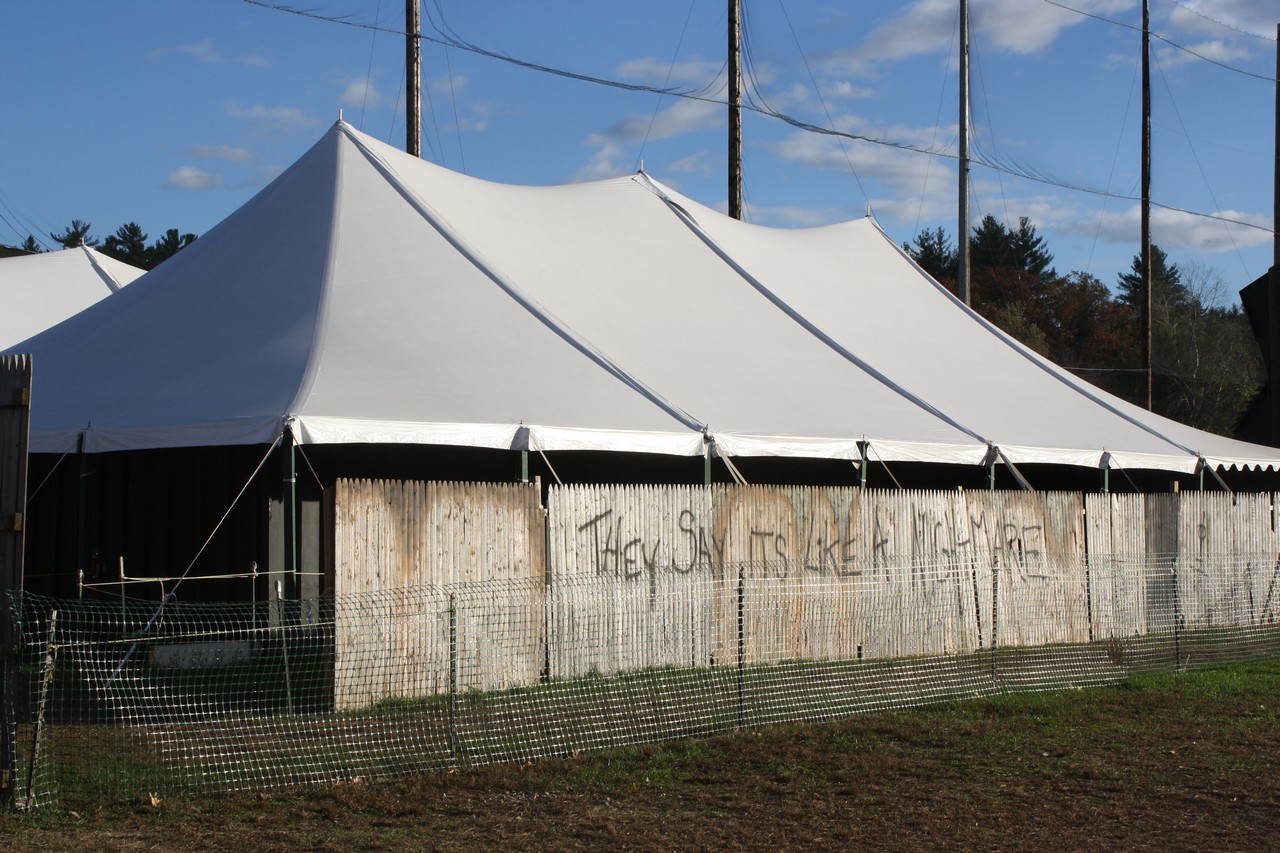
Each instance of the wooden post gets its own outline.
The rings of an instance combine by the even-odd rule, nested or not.
[[[32,381],[32,358],[26,355],[0,356],[0,805],[11,806],[14,801],[17,753],[16,747],[19,646],[19,627],[10,605],[21,593],[23,586],[24,524],[26,510],[27,466],[29,443],[29,421]]]
[[[728,12],[728,38],[729,46],[728,69],[729,130],[728,151],[728,215],[737,220],[743,219],[742,202],[742,80],[740,59],[741,55],[740,0],[730,0]]]
[[[968,0],[960,0],[959,87],[959,166],[957,260],[957,297],[967,305],[971,305],[970,280],[969,203],[970,164],[969,143],[970,116],[969,109],[969,49]]]
[[[1278,82],[1275,91],[1276,107],[1276,127],[1273,175],[1274,184],[1273,195],[1273,262],[1268,275],[1268,316],[1269,350],[1266,354],[1268,375],[1270,382],[1270,417],[1268,439],[1271,445],[1280,447],[1280,82]],[[1277,80],[1280,81],[1280,42],[1278,42],[1276,61]],[[1280,38],[1280,24],[1277,24],[1277,37]]]
[[[1142,125],[1141,150],[1141,231],[1140,260],[1143,294],[1141,306],[1142,326],[1142,355],[1145,380],[1145,409],[1154,412],[1153,325],[1153,296],[1151,234],[1151,104],[1149,55],[1149,0],[1143,1],[1142,52]]]
[[[419,0],[406,0],[406,152],[416,157],[421,157],[421,100],[420,11]]]

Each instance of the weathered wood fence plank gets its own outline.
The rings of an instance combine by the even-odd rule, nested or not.
[[[1280,579],[1272,495],[1083,495],[1078,493],[871,491],[848,488],[736,486],[568,486],[549,489],[545,517],[530,487],[342,481],[334,505],[333,592],[359,601],[347,619],[381,623],[338,628],[336,644],[338,695],[349,705],[448,690],[451,664],[463,677],[458,689],[487,689],[650,668],[752,665],[788,660],[841,660],[966,653],[984,649],[1130,638],[1174,628],[1274,621],[1280,614]],[[360,681],[356,661],[371,648],[388,660],[375,682]],[[411,602],[385,597],[393,590],[418,590]]]
[[[19,628],[9,605],[9,594],[19,594],[23,587],[24,526],[26,509],[29,428],[32,382],[32,359],[24,355],[0,356],[0,808],[12,801],[16,779],[16,721],[19,672],[18,663]]]

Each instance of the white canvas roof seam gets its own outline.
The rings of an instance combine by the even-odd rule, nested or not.
[[[1049,368],[1042,358],[1001,330],[921,270],[926,277],[940,293],[951,300],[989,333],[1041,370],[1074,391],[1084,396],[1092,402],[1103,407],[1113,414],[1126,420],[1156,437],[1165,441],[1177,449],[1198,459],[1202,459],[1202,454],[1183,445],[1144,422],[1117,409],[1097,395],[1086,390],[1074,377],[1068,378],[1070,374]],[[877,228],[888,243],[919,269],[914,260],[876,224]]]
[[[332,190],[333,201],[328,222],[327,251],[322,283],[319,290],[320,302],[315,315],[307,364],[296,394],[282,418],[281,435],[296,420],[295,413],[302,411],[313,390],[320,364],[317,354],[323,352],[328,330],[334,283],[335,259],[338,255],[339,221],[342,205],[343,183],[335,180]],[[338,146],[335,155],[339,174],[345,164],[346,154],[343,146]],[[298,435],[299,430],[295,430],[295,440],[299,440]]]
[[[98,260],[94,252],[90,251],[87,246],[82,245],[80,248],[84,253],[92,268],[103,280],[111,292],[116,292],[123,286],[116,278],[112,276]]]
[[[667,400],[659,393],[622,367],[602,351],[570,328],[550,311],[527,294],[509,277],[483,258],[475,247],[469,244],[430,204],[415,193],[398,175],[393,167],[374,152],[344,125],[347,135],[372,165],[390,181],[410,206],[462,255],[489,279],[531,314],[565,341],[623,383],[659,407],[685,427],[699,432],[705,429],[705,425],[686,411]]]
[[[649,188],[717,256],[754,289],[800,326],[846,360],[910,403],[981,443],[992,444],[991,440],[956,420],[901,385],[839,343],[779,297],[768,287],[727,253],[698,223],[695,217],[685,208],[672,199],[641,172],[638,177],[644,178],[643,185]]]

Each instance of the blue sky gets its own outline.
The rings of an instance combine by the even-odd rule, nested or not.
[[[236,0],[28,3],[8,4],[0,63],[7,117],[0,125],[0,243],[17,244],[30,232],[45,242],[74,218],[90,221],[99,238],[134,220],[154,239],[168,227],[201,234],[235,210],[313,144],[339,116],[377,138],[404,146],[403,39],[391,32],[404,26],[401,0],[271,0],[346,23],[331,23]],[[752,112],[745,119],[745,191],[749,220],[769,225],[802,227],[872,214],[898,243],[935,226],[956,233],[956,0],[745,0],[752,92],[758,103],[800,120],[888,143],[843,141]],[[1013,223],[1028,216],[1046,239],[1059,271],[1085,270],[1112,286],[1138,250],[1140,0],[972,0],[974,156],[1003,169],[974,164],[972,212]],[[1223,286],[1227,297],[1266,270],[1272,261],[1276,40],[1280,0],[1153,0],[1153,198],[1155,239],[1176,262]],[[616,176],[639,167],[706,205],[726,206],[726,110],[712,102],[617,89],[540,72],[454,47],[425,43],[423,156],[476,177],[510,183],[547,184]],[[515,0],[425,0],[424,31],[434,22],[459,41],[529,62],[626,83],[694,90],[722,100],[726,10],[723,0],[649,0],[642,4]]]

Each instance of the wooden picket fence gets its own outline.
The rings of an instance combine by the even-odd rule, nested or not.
[[[553,680],[647,669],[960,654],[979,650],[1107,640],[1187,628],[1267,623],[1280,616],[1274,500],[1271,494],[1188,493],[1151,495],[961,491],[867,491],[851,488],[744,486],[559,486],[550,488],[544,511],[538,485],[340,481],[329,495],[332,541],[328,585],[340,606],[335,642],[335,692],[338,708],[469,689],[494,690]]]

